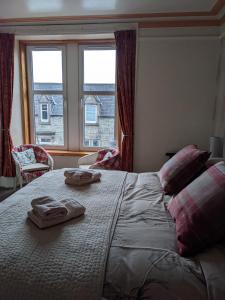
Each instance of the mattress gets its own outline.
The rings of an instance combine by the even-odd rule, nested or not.
[[[225,300],[225,243],[221,243],[194,257],[186,258],[177,255],[175,225],[166,209],[170,197],[164,195],[158,178],[157,173],[143,173],[139,174],[114,171],[102,171],[102,182],[83,187],[76,188],[64,185],[63,170],[57,170],[48,173],[37,179],[1,203],[0,210],[0,299],[8,300],[47,299],[74,299],[83,300],[106,299],[149,299],[154,300],[169,299],[200,299]],[[86,207],[86,216],[45,230],[40,230],[27,220],[26,213],[30,208],[30,202],[33,197],[49,195],[58,199],[66,197],[73,197]]]

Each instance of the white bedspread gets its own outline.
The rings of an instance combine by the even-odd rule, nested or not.
[[[65,186],[63,176],[64,170],[57,170],[46,174],[33,182],[10,197],[0,205],[0,299],[9,300],[19,299],[23,300],[48,299],[60,300],[75,299],[84,300],[100,299],[102,290],[106,260],[111,237],[110,232],[114,228],[118,213],[124,184],[127,174],[126,172],[104,172],[100,182],[84,187]],[[27,212],[30,208],[32,198],[38,197],[48,195],[57,199],[69,198],[73,197],[87,208],[85,216],[51,228],[43,230],[38,229],[31,221],[27,220]]]
[[[147,173],[133,174],[129,173],[127,177],[121,207],[120,213],[115,230],[109,254],[105,282],[104,295],[107,300],[182,300],[225,300],[225,241],[210,248],[193,257],[181,257],[177,252],[176,241],[175,224],[172,219],[165,206],[170,198],[169,196],[165,196],[156,173]]]

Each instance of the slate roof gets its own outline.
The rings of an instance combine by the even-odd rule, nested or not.
[[[100,103],[100,117],[113,117],[115,114],[115,103],[114,96],[98,96]]]
[[[111,91],[111,92],[115,91],[115,84],[84,84],[84,91]]]
[[[100,104],[100,117],[113,117],[115,113],[115,103],[114,96],[108,95],[106,96],[96,96],[98,101]],[[47,99],[51,102],[50,111],[50,115],[53,116],[62,116],[63,114],[63,97],[60,95],[47,95]],[[86,92],[87,91],[114,91],[115,89],[115,85],[113,84],[92,84],[88,85],[85,85]],[[45,91],[55,90],[59,91],[62,90],[62,85],[57,83],[51,84],[53,83],[36,83],[34,86],[35,90],[47,90]],[[39,115],[39,103],[46,99],[46,98],[43,98],[43,95],[36,94],[34,98],[35,106],[35,115]]]

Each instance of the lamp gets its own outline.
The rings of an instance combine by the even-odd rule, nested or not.
[[[214,136],[210,137],[210,147],[211,157],[223,157],[223,149],[224,139],[220,137],[219,137]]]

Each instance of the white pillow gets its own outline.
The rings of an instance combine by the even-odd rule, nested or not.
[[[14,152],[14,154],[16,157],[16,158],[21,166],[25,166],[27,165],[36,163],[36,160],[34,152],[32,148],[21,152]]]

